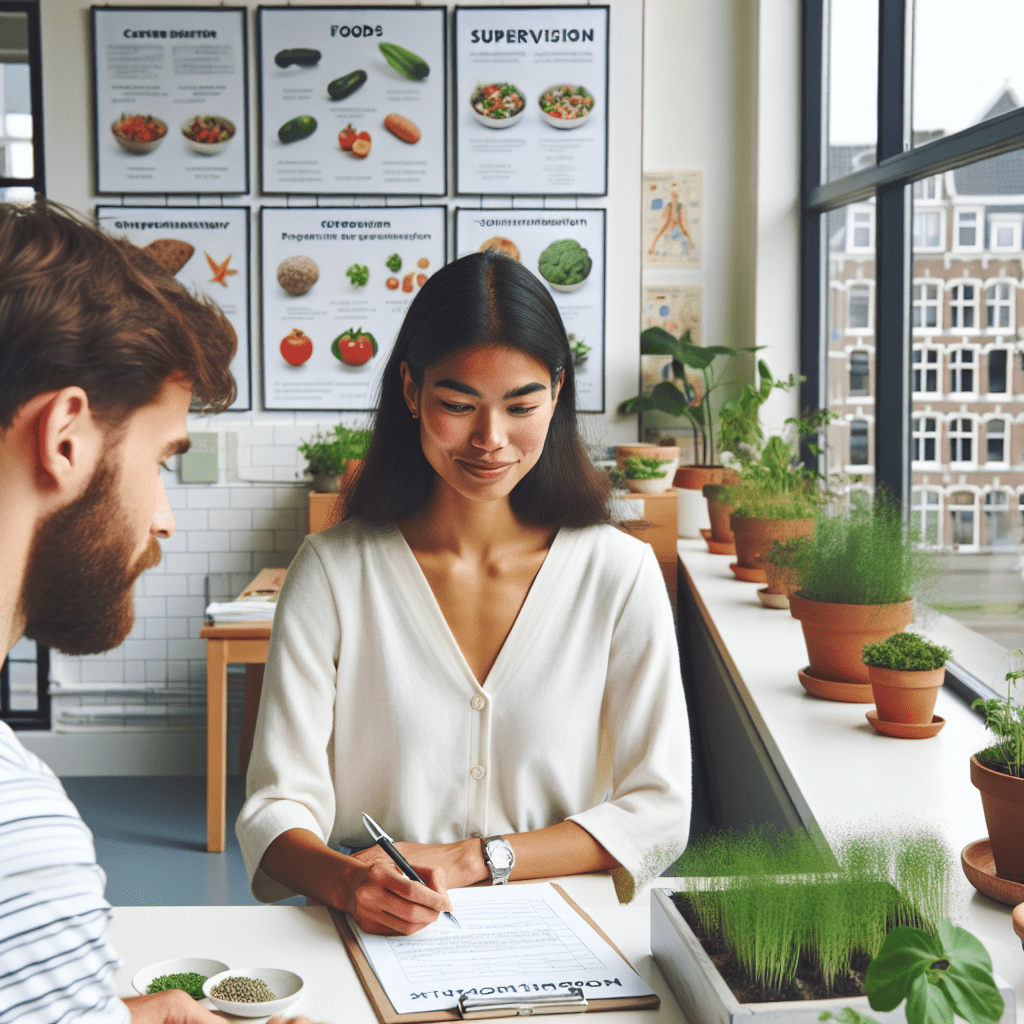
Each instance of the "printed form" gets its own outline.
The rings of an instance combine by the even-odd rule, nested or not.
[[[367,935],[349,918],[349,924],[397,1013],[453,1009],[463,993],[486,996],[558,993],[570,987],[581,987],[588,1000],[651,995],[653,991],[550,883],[448,890],[461,930],[443,919],[408,937]]]

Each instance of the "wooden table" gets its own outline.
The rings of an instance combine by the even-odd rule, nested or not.
[[[207,642],[207,848],[209,852],[223,852],[225,848],[227,749],[227,667],[229,663],[246,663],[246,678],[242,733],[241,768],[244,775],[248,763],[269,644],[272,621],[203,626],[200,636]],[[287,569],[264,569],[245,588],[240,597],[256,594],[275,594],[279,592]]]

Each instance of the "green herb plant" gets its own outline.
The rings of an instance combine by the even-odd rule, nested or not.
[[[572,357],[574,367],[579,368],[585,363],[592,348],[584,343],[583,339],[576,338],[574,333],[570,332],[567,336]]]
[[[882,641],[864,645],[862,651],[864,664],[899,671],[928,671],[942,668],[950,657],[952,652],[949,648],[931,643],[918,634],[911,632],[899,632]]]
[[[638,456],[631,456],[624,459],[624,475],[626,479],[637,480],[645,480],[662,478],[666,476],[668,471],[660,467],[670,464],[652,457]]]
[[[777,992],[794,979],[802,955],[818,965],[826,989],[850,972],[850,957],[858,952],[874,958],[882,949],[888,929],[896,925],[913,925],[934,936],[948,908],[951,854],[941,839],[932,833],[858,833],[836,842],[834,858],[819,837],[803,832],[789,834],[765,825],[738,836],[730,832],[713,833],[692,843],[673,871],[695,878],[696,885],[684,893],[706,933],[719,934],[751,981]]]
[[[722,404],[718,414],[719,426],[719,443],[722,451],[730,452],[741,465],[757,460],[764,443],[764,433],[760,421],[760,409],[774,390],[788,391],[799,384],[804,378],[792,375],[786,380],[775,380],[765,360],[758,360],[757,367],[759,382],[757,387],[746,383],[739,393]]]
[[[350,266],[345,272],[349,278],[353,287],[361,287],[367,285],[369,278],[369,268],[365,265],[356,264]]]
[[[388,257],[385,262],[388,269],[395,273],[401,270],[402,264],[402,258],[397,252]]]
[[[618,490],[624,489],[625,477],[625,473],[617,468],[608,468],[607,474],[612,484],[613,489]]]
[[[807,563],[810,556],[812,541],[810,537],[801,535],[792,538],[776,539],[765,554],[765,561],[779,568],[788,568],[794,570],[798,579],[803,568]]]
[[[1007,696],[1005,702],[1001,698],[984,699],[980,698],[973,702],[972,708],[980,707],[984,709],[987,727],[998,737],[999,742],[975,755],[984,766],[1000,773],[1024,779],[1024,708],[1012,700],[1013,687],[1024,675],[1024,668],[1016,668],[1006,672]],[[1015,659],[1024,658],[1024,651],[1017,649],[1004,656]]]
[[[308,463],[307,472],[313,475],[339,476],[343,473],[349,460],[363,458],[369,446],[371,431],[362,429],[354,429],[338,424],[334,429],[333,433],[327,434],[318,431],[314,437],[301,443],[298,448],[299,452],[304,455]]]

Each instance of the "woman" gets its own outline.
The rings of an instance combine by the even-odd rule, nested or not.
[[[518,262],[489,250],[460,259],[436,273],[412,302],[385,370],[373,438],[344,523],[307,539],[289,570],[276,615],[244,804],[236,828],[256,897],[268,901],[299,893],[349,911],[366,931],[405,934],[419,929],[451,907],[445,888],[506,879],[528,878],[611,869],[622,898],[662,870],[685,847],[690,808],[690,751],[671,610],[651,548],[607,525],[607,484],[589,462],[576,430],[574,374],[565,330],[547,289]],[[368,846],[362,811],[388,831],[427,885],[407,880],[376,846]]]

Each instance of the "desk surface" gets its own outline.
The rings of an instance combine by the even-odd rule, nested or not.
[[[114,979],[115,991],[122,997],[136,995],[130,983],[135,971],[151,963],[182,956],[210,957],[228,963],[232,968],[272,966],[294,971],[303,977],[306,991],[288,1014],[300,1014],[327,1024],[374,1024],[375,1016],[325,908],[285,906],[253,907],[125,907],[115,908],[107,939],[125,963]],[[649,942],[649,908],[646,898],[624,907],[617,904],[610,878],[604,874],[556,879],[609,936],[636,970],[662,999],[659,1010],[602,1012],[601,1024],[686,1024],[679,1006],[651,957]]]
[[[801,625],[786,611],[761,608],[757,595],[758,584],[742,583],[731,576],[729,557],[708,554],[702,541],[678,541],[679,559],[725,656],[746,691],[755,722],[773,757],[781,757],[780,774],[788,775],[826,836],[840,834],[850,826],[892,822],[897,829],[919,825],[934,828],[946,839],[956,861],[953,871],[953,917],[984,941],[999,974],[1015,988],[1018,1018],[1024,1020],[1024,952],[1012,929],[1011,910],[974,891],[959,866],[959,852],[968,843],[988,835],[980,798],[969,777],[969,756],[992,741],[982,721],[953,693],[940,689],[935,711],[948,723],[938,735],[928,740],[898,740],[875,734],[864,717],[870,705],[823,701],[804,692],[796,673],[808,663]]]

